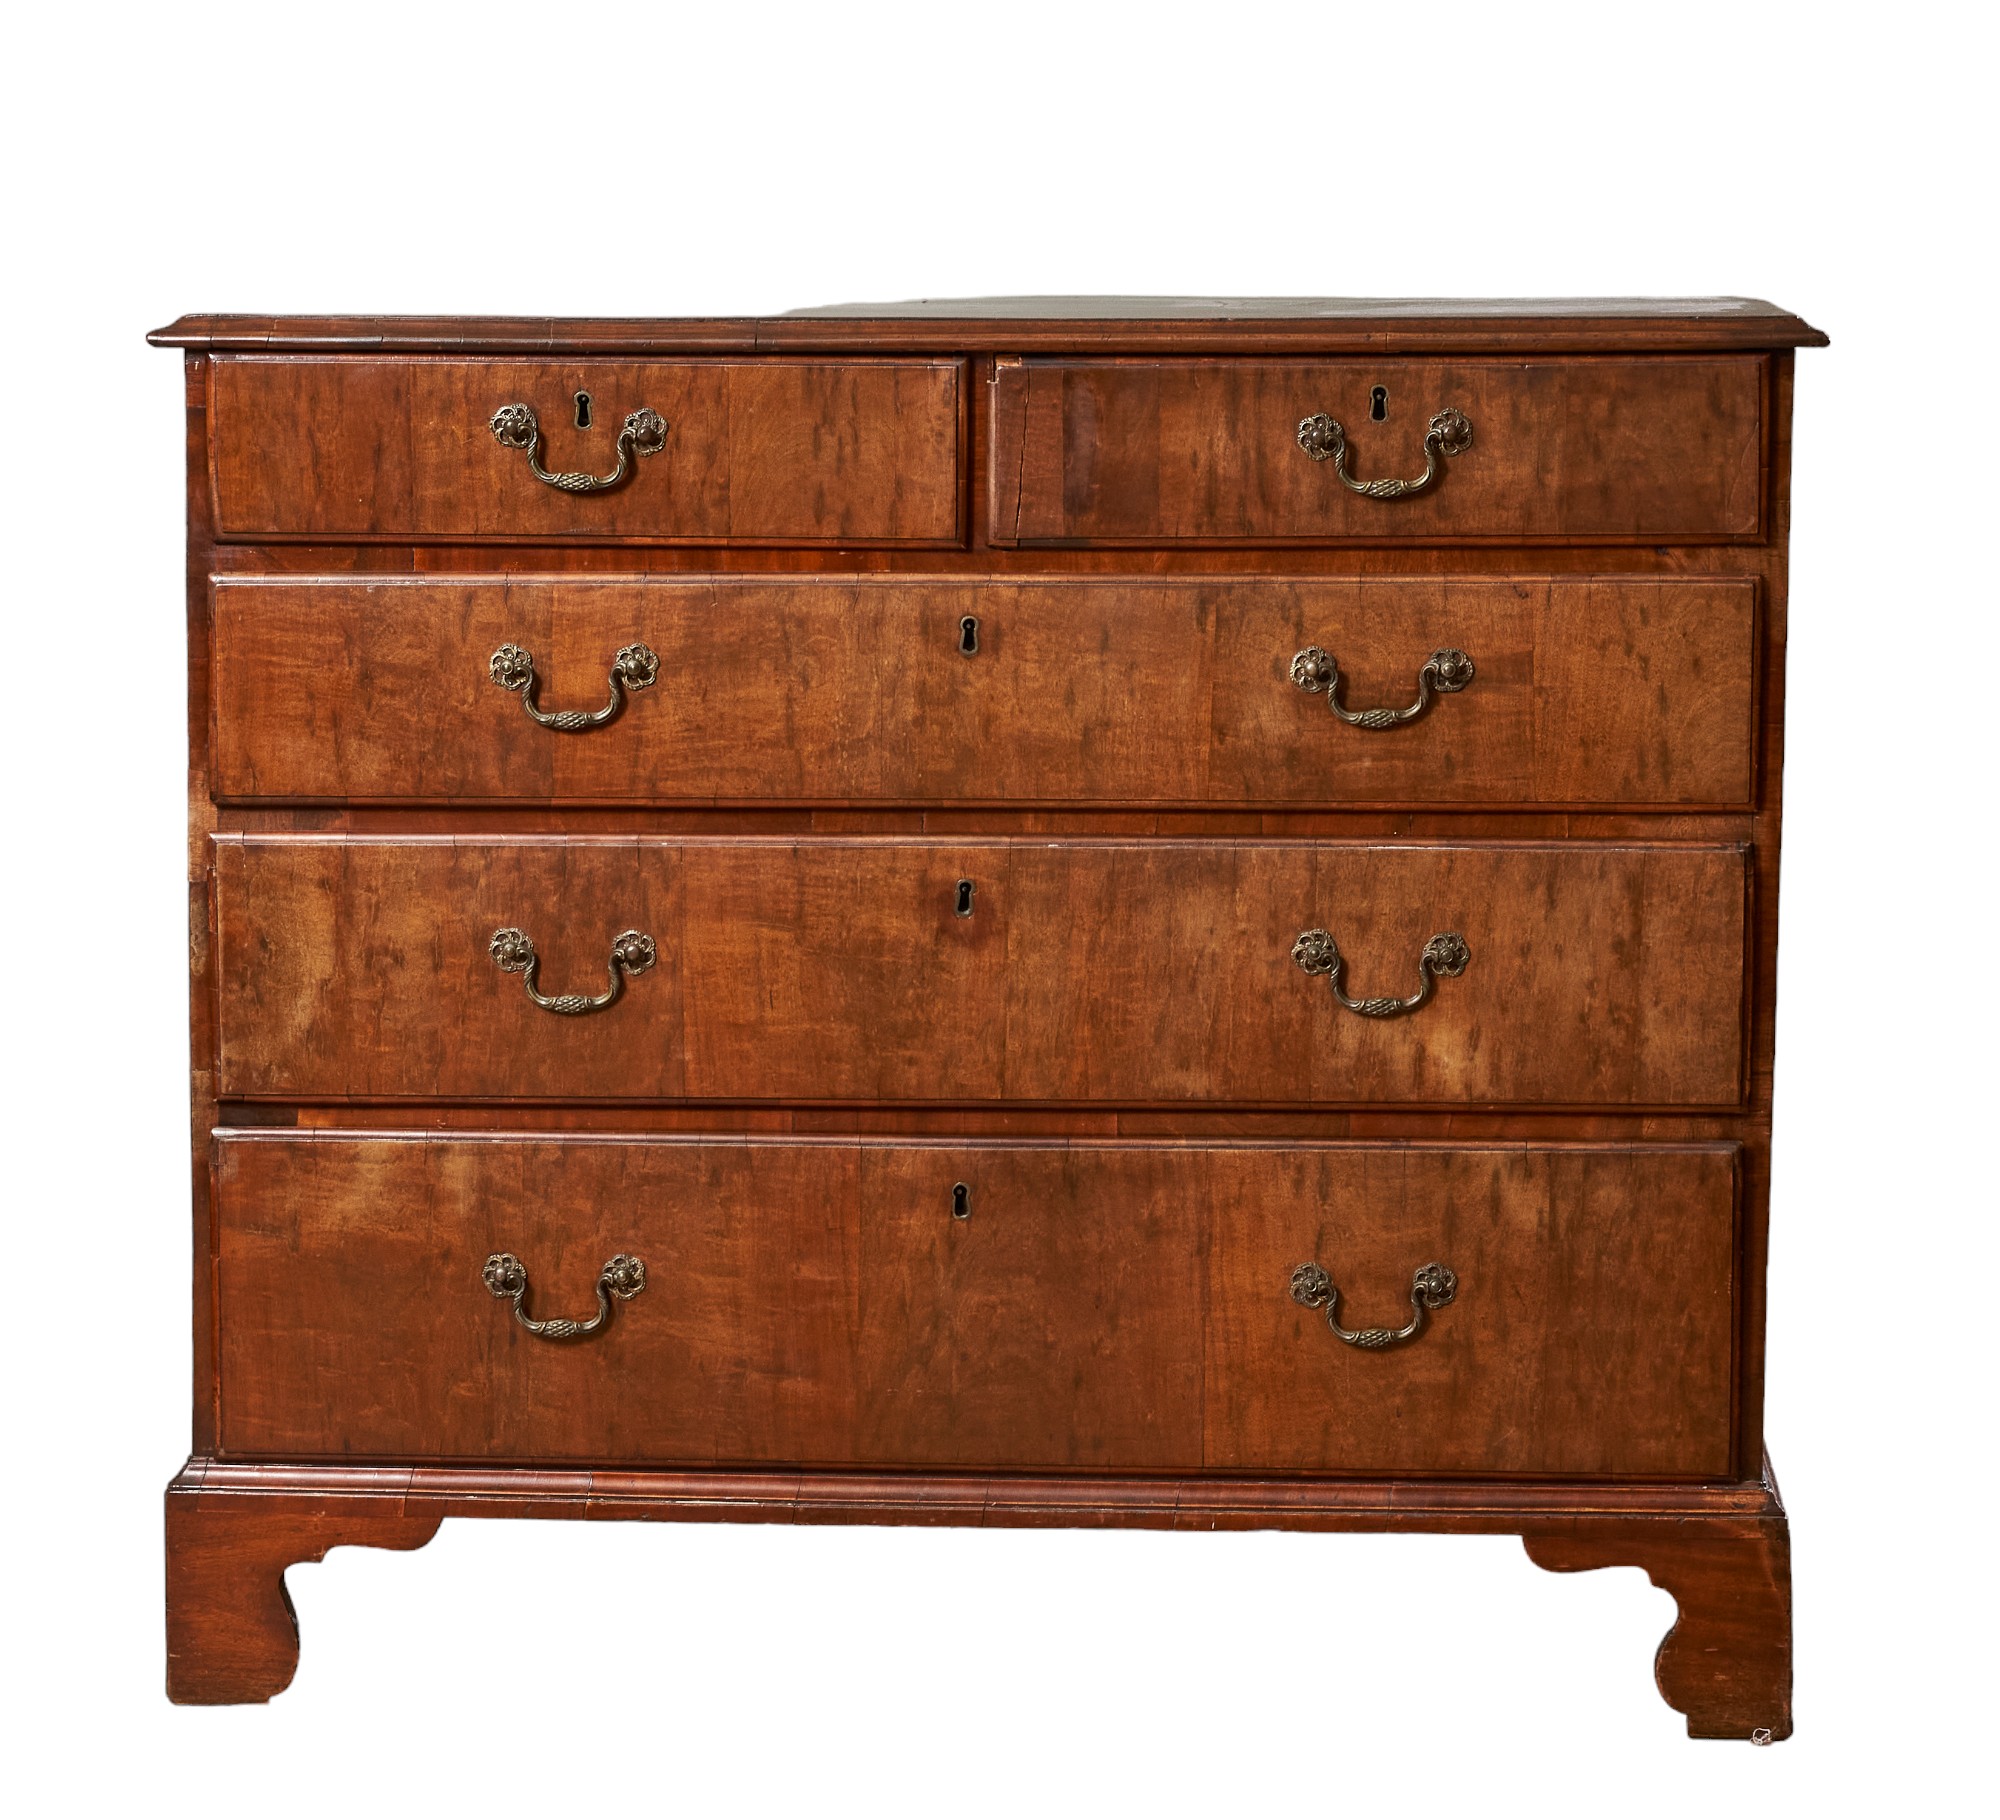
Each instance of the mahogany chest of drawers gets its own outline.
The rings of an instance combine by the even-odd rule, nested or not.
[[[187,366],[195,1454],[167,1492],[169,1693],[194,1703],[268,1699],[297,1662],[283,1569],[344,1542],[414,1548],[449,1514],[1517,1532],[1547,1568],[1639,1564],[1679,1602],[1657,1678],[1696,1735],[1777,1738],[1790,1731],[1789,1545],[1761,1425],[1793,349],[1825,338],[1766,303],[1718,299],[1544,304],[1024,300],[659,322],[188,318],[157,334]]]

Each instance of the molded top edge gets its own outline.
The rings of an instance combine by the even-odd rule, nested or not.
[[[493,355],[708,353],[791,351],[1016,352],[1424,352],[1768,349],[1828,344],[1822,332],[1765,300],[1741,297],[1512,299],[1006,297],[836,304],[762,317],[666,318],[558,318],[192,314],[150,334],[152,344],[210,351],[459,353]]]

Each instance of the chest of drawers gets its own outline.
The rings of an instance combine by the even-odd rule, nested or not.
[[[765,320],[618,322],[190,317],[155,335],[187,359],[195,1453],[167,1492],[169,1693],[183,1702],[263,1700],[286,1686],[298,1656],[283,1570],[344,1542],[415,1548],[453,1515],[1512,1532],[1550,1569],[1639,1564],[1679,1602],[1657,1678],[1696,1736],[1783,1737],[1790,1729],[1789,1545],[1761,1425],[1792,351],[1824,337],[1769,304],[1719,299],[1539,304],[1032,300],[831,310]]]

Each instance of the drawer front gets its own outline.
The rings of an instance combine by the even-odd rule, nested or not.
[[[1117,1103],[1726,1105],[1740,1101],[1747,868],[1742,847],[1299,842],[220,836],[215,847],[221,1095]],[[524,974],[497,966],[489,940],[507,928],[530,938],[542,995],[622,993],[603,1011],[566,1016],[531,1003]],[[1294,945],[1315,928],[1332,936],[1349,998],[1430,995],[1407,1016],[1366,1016],[1337,1002],[1324,943]],[[628,977],[611,959],[621,931],[652,938],[658,964]],[[527,952],[510,941],[501,956],[518,970]]]
[[[1755,584],[1739,579],[1117,579],[985,583],[849,578],[250,580],[214,583],[215,791],[223,800],[561,800],[631,802],[1584,805],[1741,806],[1752,792]],[[1324,651],[1342,712],[1418,708],[1406,723],[1371,728],[1339,719],[1318,672],[1295,684],[1295,659]],[[604,715],[582,733],[538,723],[532,713]],[[1440,649],[1472,660],[1466,682],[1433,661]],[[647,667],[613,673],[634,644]]]
[[[210,439],[218,536],[226,539],[489,540],[610,538],[649,542],[952,543],[960,540],[961,363],[950,360],[698,360],[525,362],[500,360],[224,357],[214,361]],[[537,480],[531,457],[548,472],[607,477],[619,471],[624,419],[644,408],[665,421],[664,441],[651,453],[634,444],[618,485],[580,492]],[[533,449],[501,441],[491,427],[496,412],[515,403],[531,408],[541,436]],[[578,393],[590,396],[591,428],[576,427]]]
[[[1001,363],[994,392],[989,534],[995,544],[1551,540],[1730,542],[1760,538],[1764,528],[1766,358],[1750,357],[1522,360],[1024,360]],[[1448,408],[1463,415],[1471,441],[1455,454],[1426,441],[1432,418]],[[1322,415],[1344,430],[1345,453],[1332,454],[1323,428],[1310,455],[1301,444],[1301,424]],[[1431,484],[1400,497],[1371,497],[1342,482],[1418,481],[1429,469]],[[1384,417],[1372,418],[1379,387]]]
[[[1055,1468],[1721,1476],[1729,1470],[1735,1232],[1733,1150],[1711,1147],[1154,1146],[238,1134],[216,1148],[222,1445],[228,1453],[296,1457]],[[1431,1262],[1455,1272],[1455,1295],[1406,1342],[1375,1350],[1346,1344],[1290,1292],[1295,1268],[1313,1260],[1329,1273],[1343,1327],[1407,1324],[1412,1273]],[[599,1269],[615,1255],[640,1258],[646,1282],[595,1334],[560,1342],[530,1334],[481,1278],[495,1252],[519,1259],[530,1319],[594,1315]]]

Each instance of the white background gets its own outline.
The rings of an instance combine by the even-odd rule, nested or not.
[[[565,1807],[675,1813],[1092,1814],[1866,1812],[1920,1806],[1965,1773],[1990,1712],[1993,1249],[1994,716],[1991,56],[1965,7],[1486,5],[932,8],[541,4],[233,6],[44,7],[8,26],[4,599],[6,1215],[6,1777],[18,1812],[443,1813]],[[852,299],[1017,291],[1379,294],[1752,293],[1800,311],[1835,339],[1800,358],[1768,1431],[1795,1523],[1799,1734],[1777,1750],[1688,1742],[1649,1680],[1672,1603],[1634,1571],[1545,1576],[1511,1539],[1234,1537],[453,1523],[416,1555],[347,1550],[290,1576],[306,1642],[295,1686],[267,1709],[175,1710],[162,1697],[160,1492],[187,1447],[180,359],[141,340],[182,310],[713,314]]]

